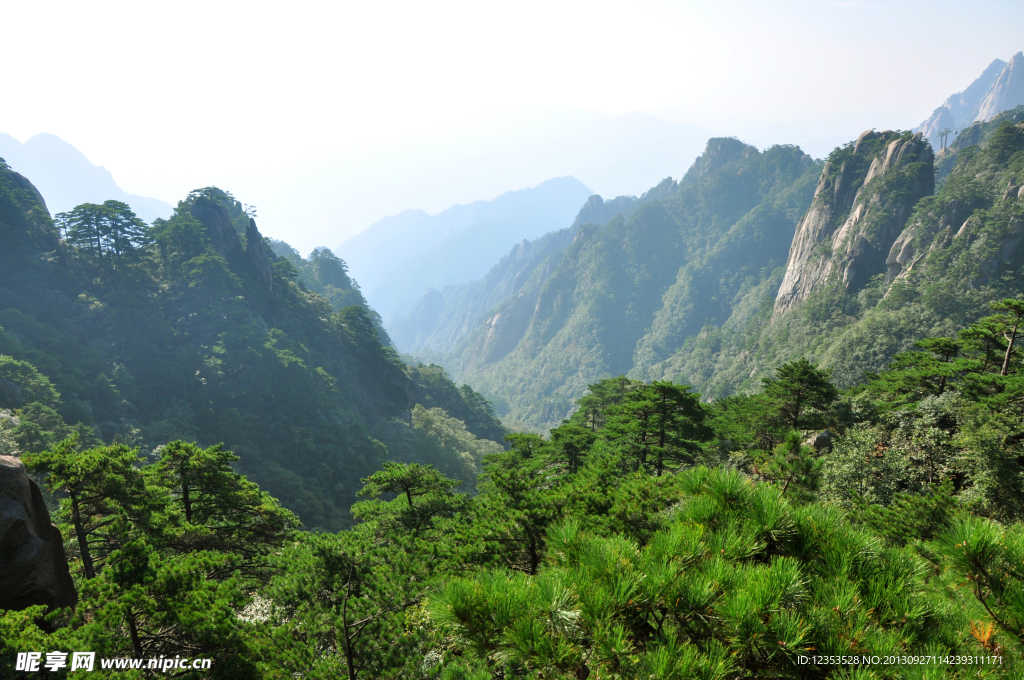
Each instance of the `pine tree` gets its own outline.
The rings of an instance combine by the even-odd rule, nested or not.
[[[147,487],[142,474],[136,465],[141,462],[137,450],[121,444],[93,448],[82,451],[77,450],[78,437],[74,436],[61,442],[51,450],[24,456],[25,463],[30,469],[47,473],[46,487],[51,491],[67,495],[61,502],[61,513],[71,523],[80,553],[86,578],[95,578],[108,557],[130,540],[131,531],[148,528],[153,513],[160,510],[165,501],[160,494]]]
[[[174,441],[159,448],[160,460],[147,472],[154,483],[167,489],[174,505],[180,509],[188,529],[177,540],[179,550],[216,550],[244,556],[247,567],[254,567],[258,558],[276,548],[299,523],[297,517],[256,485],[234,471],[230,465],[239,458],[219,445],[203,449],[193,443]]]
[[[802,443],[800,433],[793,429],[786,436],[783,442],[776,447],[773,455],[761,473],[764,478],[777,484],[782,495],[788,495],[801,501],[813,500],[820,483],[823,462],[815,453],[813,448]]]
[[[635,389],[624,395],[622,402],[607,409],[605,436],[625,444],[625,454],[636,460],[637,469],[649,469],[658,477],[666,470],[666,463],[693,463],[694,455],[700,450],[699,443],[711,439],[714,433],[705,426],[706,412],[699,402],[699,395],[688,392],[689,387],[661,381]]]
[[[805,359],[801,359],[782,365],[777,371],[778,377],[774,379],[762,378],[763,391],[774,407],[778,423],[786,428],[800,431],[820,429],[828,424],[828,410],[838,397],[838,391],[832,383],[828,372],[817,368]]]

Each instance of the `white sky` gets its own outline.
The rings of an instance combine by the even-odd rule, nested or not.
[[[675,2],[660,0],[561,2],[252,2],[135,2],[11,2],[4,5],[4,77],[0,92],[0,130],[23,140],[42,131],[58,135],[111,171],[123,189],[174,203],[191,189],[216,183],[259,209],[260,229],[304,248],[338,243],[378,218],[410,207],[437,211],[455,202],[484,198],[571,172],[601,194],[638,193],[637,178],[593,175],[559,157],[507,164],[507,153],[551,119],[599,111],[615,116],[636,110],[764,144],[856,135],[864,127],[912,127],[950,95],[966,87],[995,57],[1006,59],[1024,47],[1024,15],[1018,2],[808,2]],[[652,175],[682,175],[692,158]]]

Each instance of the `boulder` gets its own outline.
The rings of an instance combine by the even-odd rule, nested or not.
[[[1021,189],[1021,187],[1016,184],[1014,180],[1010,180],[1002,198],[1002,200],[1009,200],[1017,197]]]
[[[810,437],[803,442],[806,445],[812,446],[816,451],[831,450],[833,446],[834,435],[829,430],[825,430]]]
[[[63,538],[58,528],[52,523],[39,487],[28,476],[23,461],[11,456],[0,456],[0,609],[21,610],[33,605],[44,605],[50,608],[70,607],[77,603],[77,595],[63,547]]]

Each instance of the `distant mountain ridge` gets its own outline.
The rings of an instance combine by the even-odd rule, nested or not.
[[[31,178],[52,214],[68,211],[83,203],[101,203],[106,200],[117,200],[128,204],[136,214],[148,223],[157,218],[169,218],[173,211],[172,205],[158,199],[130,194],[119,187],[109,171],[90,162],[87,157],[72,145],[52,134],[37,134],[23,143],[8,135],[0,133],[0,155],[13,170]]]
[[[958,133],[975,122],[987,121],[1000,113],[1024,104],[1024,52],[1017,52],[1008,63],[996,58],[973,83],[963,91],[950,96],[932,115],[917,128],[937,151],[941,146],[939,133],[946,128]],[[952,141],[952,135],[946,142]]]
[[[482,276],[515,244],[525,239],[532,239],[570,224],[580,207],[593,192],[573,177],[553,178],[532,188],[507,192],[492,200],[454,206],[433,216],[419,210],[411,210],[380,220],[363,232],[349,239],[336,249],[361,284],[368,302],[387,320],[407,314],[429,287],[439,289],[447,285],[467,282]]]

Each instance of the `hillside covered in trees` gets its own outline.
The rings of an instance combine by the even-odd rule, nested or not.
[[[1021,293],[1024,256],[1024,209],[1018,184],[1024,181],[1024,108],[1017,108],[963,130],[954,144],[936,157],[919,133],[871,131],[835,150],[822,165],[793,147],[774,147],[761,152],[734,139],[715,139],[680,181],[666,180],[604,224],[581,224],[570,242],[555,236],[518,248],[477,285],[445,293],[472,306],[473,318],[452,316],[447,306],[427,298],[397,333],[414,356],[429,357],[494,401],[507,424],[540,432],[559,425],[593,381],[622,373],[641,380],[667,380],[692,385],[709,399],[750,392],[781,363],[803,356],[833,371],[837,384],[847,387],[864,382],[865,372],[878,371],[924,336],[952,334],[985,314],[988,301]],[[413,331],[433,324],[443,332],[414,336]],[[515,286],[490,284],[514,280]]]
[[[440,463],[436,456],[449,454],[460,462],[449,471],[471,482],[479,469],[481,452],[499,446],[504,431],[477,394],[454,386],[440,370],[404,366],[340,260],[327,250],[318,250],[306,261],[284,244],[268,244],[241,203],[217,188],[198,189],[178,204],[172,217],[146,225],[123,203],[86,204],[52,218],[29,180],[0,165],[0,359],[0,453],[34,453],[49,449],[75,431],[82,445],[120,443],[156,456],[159,446],[176,439],[224,445],[239,457],[238,468],[276,496],[309,527],[337,530],[353,522],[348,510],[363,478],[387,460]],[[271,245],[286,252],[276,257]]]
[[[296,531],[296,517],[230,467],[236,458],[221,448],[171,441],[149,462],[123,443],[86,449],[74,437],[22,460],[62,499],[58,515],[79,593],[77,606],[47,613],[43,605],[0,615],[0,663],[8,664],[18,650],[90,649],[101,658],[212,658],[210,672],[179,671],[178,677],[253,678],[547,678],[712,679],[779,677],[1018,677],[1024,663],[1024,498],[1022,493],[1024,370],[1017,344],[1024,301],[993,303],[992,313],[953,337],[924,339],[857,390],[841,392],[824,371],[801,359],[781,366],[758,394],[705,403],[687,387],[667,382],[642,383],[622,376],[593,384],[573,416],[545,437],[509,434],[510,450],[489,450],[474,494],[432,466],[389,462],[364,480],[352,513],[360,524],[336,534]],[[118,677],[144,677],[144,671],[120,671]]]

